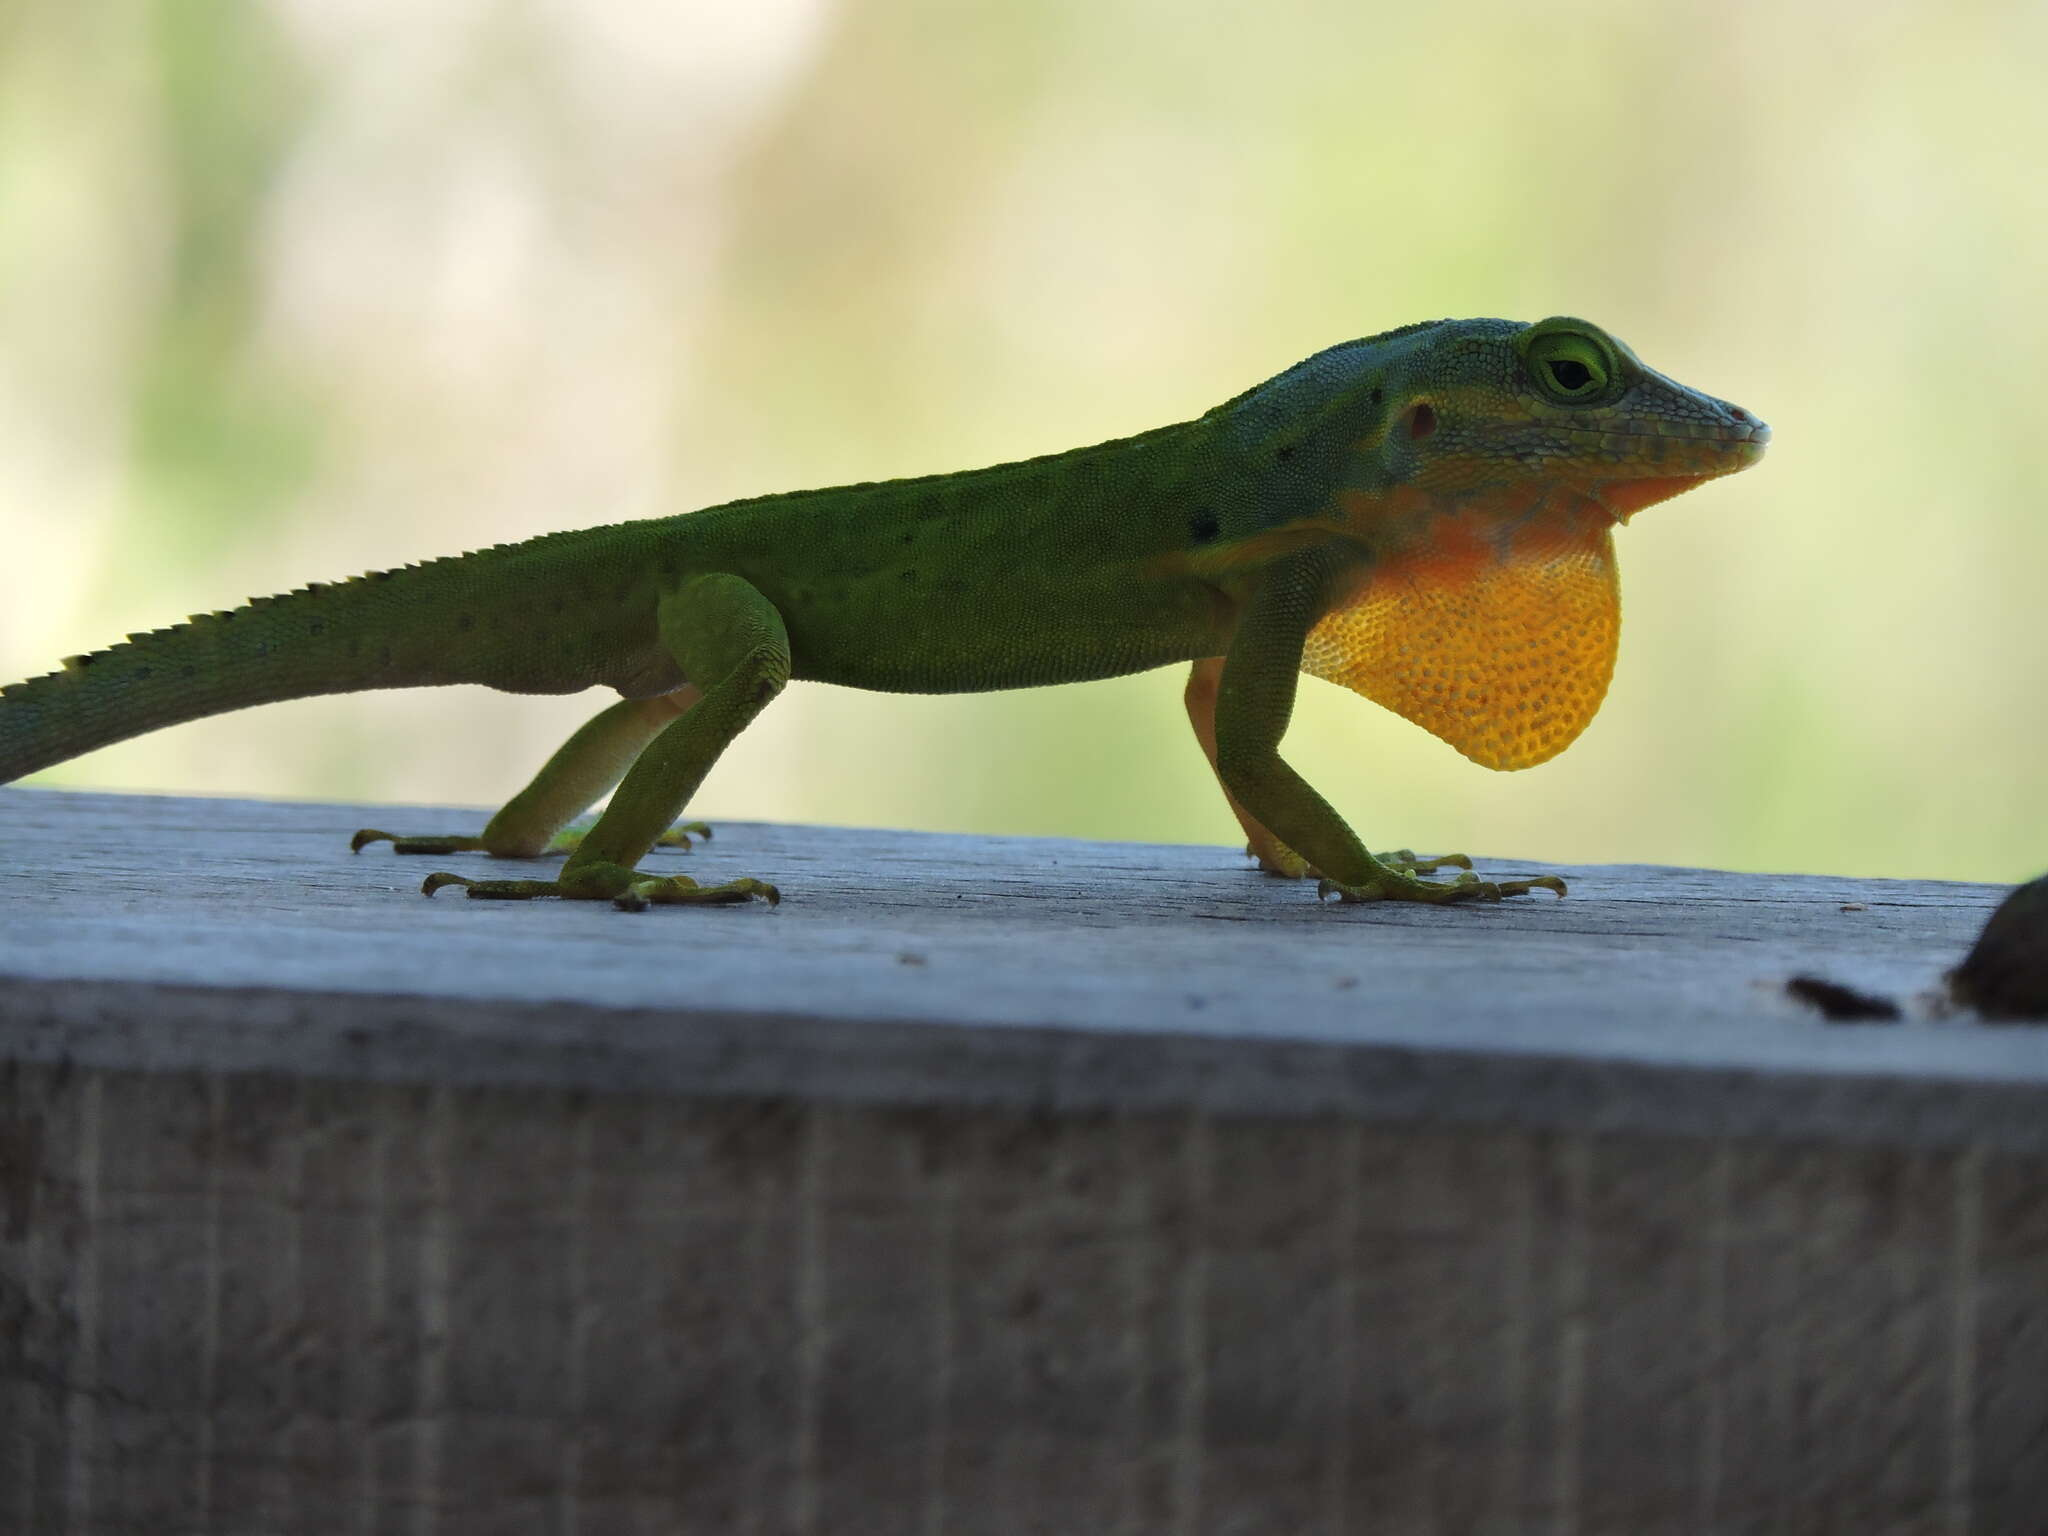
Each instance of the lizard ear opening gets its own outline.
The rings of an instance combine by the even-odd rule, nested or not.
[[[1525,526],[1503,544],[1499,529],[1484,535],[1446,520],[1427,549],[1375,564],[1355,593],[1325,616],[1308,635],[1301,670],[1344,685],[1421,726],[1482,766],[1504,770],[1533,766],[1559,753],[1579,735],[1597,712],[1612,674],[1620,627],[1618,579],[1607,527]]]

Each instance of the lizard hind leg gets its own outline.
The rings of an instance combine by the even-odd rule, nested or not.
[[[628,911],[654,904],[726,904],[758,899],[779,902],[777,888],[759,880],[741,879],[707,887],[685,877],[652,876],[633,867],[673,825],[723,750],[786,684],[791,668],[789,643],[781,616],[765,596],[737,576],[714,574],[689,579],[663,599],[659,612],[662,641],[686,675],[707,680],[695,702],[661,727],[638,755],[599,821],[578,841],[556,881],[480,881],[445,872],[431,874],[422,887],[424,895],[457,884],[475,898],[526,899],[543,896],[610,901]]]
[[[499,858],[531,858],[547,853],[572,853],[586,833],[561,830],[619,782],[646,744],[702,697],[695,685],[685,684],[681,689],[649,698],[622,700],[596,715],[565,742],[527,785],[490,819],[480,835],[451,834],[399,835],[372,828],[360,829],[350,841],[353,853],[378,840],[391,842],[399,854],[441,854],[478,850]],[[700,821],[669,829],[656,842],[688,849],[692,832],[708,839],[711,830]]]

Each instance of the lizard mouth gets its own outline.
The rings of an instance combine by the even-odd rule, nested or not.
[[[1668,423],[1604,434],[1608,438],[1622,438],[1643,446],[1698,444],[1709,450],[1724,449],[1738,450],[1745,463],[1753,461],[1772,440],[1772,431],[1768,424],[1746,416],[1737,422],[1716,424]]]
[[[1563,429],[1548,441],[1591,454],[1619,455],[1633,454],[1647,463],[1681,462],[1690,457],[1716,460],[1716,468],[1695,473],[1720,473],[1755,462],[1773,439],[1770,425],[1745,413],[1737,420],[1725,422],[1665,421],[1637,418],[1602,426],[1576,426]],[[1512,442],[1519,451],[1529,442],[1525,424],[1500,424],[1489,430],[1504,442]],[[1724,466],[1717,461],[1723,452],[1737,462]],[[1557,452],[1555,445],[1544,451]]]
[[[1693,487],[1752,466],[1772,439],[1772,427],[1740,411],[1735,423],[1710,433],[1682,438],[1694,446],[1694,466],[1673,475],[1621,475],[1593,486],[1593,499],[1624,524],[1639,510],[1687,493]]]
[[[1638,441],[1656,440],[1655,459],[1665,459],[1673,446],[1682,445],[1675,473],[1618,475],[1595,486],[1593,496],[1624,525],[1636,511],[1671,498],[1707,482],[1745,469],[1762,458],[1772,435],[1768,424],[1739,411],[1737,421],[1701,431],[1696,427],[1682,434],[1641,434]]]

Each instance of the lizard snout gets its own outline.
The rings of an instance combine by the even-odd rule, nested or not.
[[[1734,428],[1733,436],[1760,446],[1768,444],[1772,435],[1770,425],[1743,408],[1731,404],[1725,406]]]

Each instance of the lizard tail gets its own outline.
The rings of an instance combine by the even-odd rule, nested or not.
[[[538,551],[544,540],[303,588],[130,637],[124,643],[64,661],[59,671],[0,688],[0,785],[100,747],[160,728],[244,707],[320,694],[475,681],[531,692],[573,692],[598,680],[572,667],[552,667],[533,652],[552,581],[563,574],[559,550]]]

